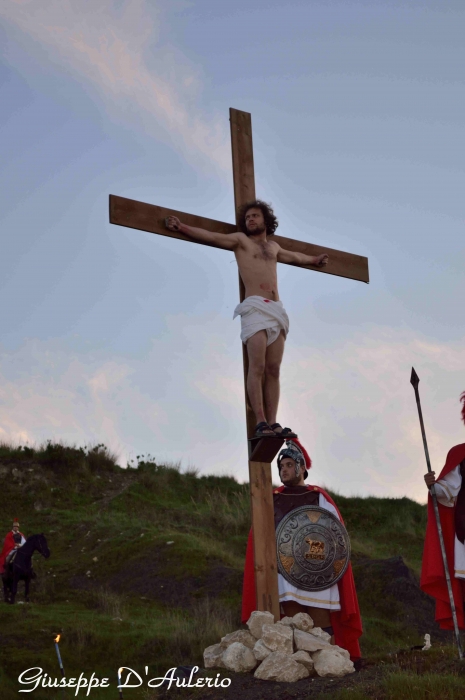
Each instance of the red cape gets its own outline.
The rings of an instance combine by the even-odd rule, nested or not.
[[[334,630],[336,644],[349,652],[352,659],[358,659],[361,655],[358,639],[362,633],[362,625],[351,564],[349,563],[347,570],[338,583],[341,610],[330,613],[332,626]],[[246,622],[253,611],[257,609],[256,601],[252,531],[250,531],[247,545],[243,586],[242,615],[242,622]],[[308,490],[315,490],[322,494],[336,509],[342,523],[343,520],[335,503],[328,493],[318,487],[306,485]],[[285,487],[281,487],[277,490],[281,490]]]
[[[439,540],[433,504],[431,495],[428,495],[428,518],[421,572],[420,586],[423,591],[436,599],[436,611],[435,618],[442,629],[453,629],[452,615]],[[457,614],[459,628],[465,629],[464,604],[460,580],[454,577],[455,507],[442,506],[438,501],[440,517],[453,593]],[[437,479],[442,478],[460,464],[465,457],[465,443],[453,447],[448,453],[445,465]]]
[[[3,544],[3,548],[0,557],[0,574],[4,573],[4,568],[5,560],[8,555],[11,551],[11,550],[15,548],[15,543],[13,537],[13,533],[11,530],[6,536]],[[23,537],[22,533],[18,533]]]

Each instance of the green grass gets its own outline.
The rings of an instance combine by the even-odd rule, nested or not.
[[[348,688],[326,688],[320,692],[312,694],[313,700],[372,700],[458,700],[464,697],[465,689],[465,661],[458,661],[456,646],[435,647],[427,652],[407,652],[396,655],[379,655],[371,658],[372,666],[367,671],[353,676],[346,677]]]
[[[147,664],[151,673],[159,674],[179,664],[201,665],[203,649],[239,626],[240,591],[246,541],[250,523],[248,485],[238,484],[232,477],[200,476],[194,471],[182,472],[178,465],[159,465],[151,456],[142,456],[126,470],[117,466],[115,457],[104,446],[70,447],[50,442],[35,448],[0,444],[0,512],[4,513],[3,528],[6,533],[15,515],[26,534],[45,532],[53,555],[46,561],[36,554],[33,562],[39,578],[31,584],[31,605],[0,606],[0,698],[17,697],[17,675],[26,668],[39,665],[52,676],[58,671],[53,639],[58,632],[62,634],[60,645],[67,675],[94,672],[114,679],[119,664],[142,670]],[[419,571],[427,509],[408,499],[347,498],[335,495],[351,536],[355,571],[359,562],[402,555],[413,571]],[[422,641],[403,623],[394,598],[385,598],[374,564],[371,579],[360,589],[360,601],[365,628],[361,651],[384,663],[383,655]],[[412,675],[412,669],[395,667],[378,688],[385,698],[396,698],[405,675]],[[426,667],[424,687],[411,687],[417,698],[434,697],[431,673]],[[443,697],[455,698],[456,673],[447,666],[440,673],[452,694]],[[362,689],[349,689],[340,697],[352,700],[375,695],[361,695]],[[92,698],[117,697],[113,679],[112,692],[92,690]],[[149,699],[146,689],[131,691],[129,697]],[[41,700],[39,689],[32,696]],[[52,689],[42,697],[52,697]]]
[[[426,507],[404,497],[399,499],[393,498],[357,497],[349,498],[336,494],[332,494],[343,516],[347,527],[351,535],[352,548],[355,555],[364,555],[376,559],[382,559],[401,554],[405,561],[415,572],[419,574],[426,524]]]
[[[163,675],[168,668],[186,663],[186,655],[201,666],[203,649],[231,630],[236,624],[233,611],[226,611],[218,602],[205,599],[195,604],[191,611],[174,610],[168,611],[150,602],[133,602],[107,591],[99,591],[89,594],[86,604],[76,602],[4,607],[0,616],[2,632],[8,630],[9,646],[2,649],[2,667],[8,669],[9,679],[17,678],[24,669],[40,666],[51,676],[60,675],[53,641],[57,633],[61,634],[60,649],[67,677],[78,676],[83,670],[89,676],[92,670],[101,677],[114,677],[120,664],[140,671],[148,664],[151,674]]]
[[[465,692],[465,679],[453,675],[447,674],[436,675],[434,674],[428,674],[421,676],[405,673],[391,674],[383,683],[383,687],[386,693],[386,700],[396,700],[400,698],[404,700],[430,700],[434,698],[442,700],[462,700]]]

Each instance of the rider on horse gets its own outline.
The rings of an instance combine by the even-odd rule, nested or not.
[[[9,562],[10,562],[13,555],[17,550],[20,547],[26,542],[24,535],[19,531],[19,521],[15,518],[11,531],[5,537],[2,551],[0,555],[0,574],[4,573]]]

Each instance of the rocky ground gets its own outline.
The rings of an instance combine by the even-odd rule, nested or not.
[[[203,655],[206,668],[231,670],[237,672],[254,672],[254,677],[263,681],[293,682],[313,676],[328,677],[342,677],[356,671],[347,651],[331,643],[331,636],[315,625],[309,614],[300,612],[293,617],[285,617],[275,623],[273,615],[268,612],[253,611],[247,623],[247,629],[239,629],[221,638],[220,642],[206,648]]]
[[[201,700],[236,700],[317,700],[329,698],[356,700],[457,700],[464,698],[465,688],[465,661],[459,662],[455,647],[439,647],[430,653],[417,650],[401,650],[397,653],[369,660],[363,660],[358,664],[355,672],[340,678],[309,677],[293,683],[287,683],[257,680],[251,673],[233,673],[223,670],[220,674],[221,678],[228,678],[232,681],[228,688],[204,688],[200,689],[174,688],[161,690],[147,699],[174,700]],[[435,678],[440,691],[435,692],[434,683],[429,683],[430,678]],[[205,671],[199,671],[199,677],[205,676]],[[396,686],[401,688],[396,693]]]

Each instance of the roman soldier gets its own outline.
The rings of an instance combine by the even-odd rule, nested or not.
[[[0,574],[4,573],[7,565],[14,551],[24,544],[26,540],[24,536],[19,529],[20,526],[18,521],[15,517],[11,531],[6,536],[4,540],[2,551],[0,555]]]
[[[459,628],[465,629],[465,442],[452,448],[447,455],[446,462],[436,481],[434,472],[427,473],[424,478],[428,488],[434,485],[438,506]],[[428,518],[424,549],[420,585],[423,591],[436,599],[436,620],[442,629],[453,629],[452,614],[432,499],[429,493],[428,500]],[[459,399],[463,404],[461,414],[465,424],[465,391]]]
[[[303,590],[293,585],[278,572],[279,599],[282,615],[291,617],[300,612],[306,612],[311,616],[316,626],[321,627],[332,636],[332,642],[349,651],[353,661],[361,657],[358,639],[362,633],[362,626],[352,570],[349,563],[342,578],[328,588],[321,590]],[[312,463],[304,447],[296,438],[286,441],[286,447],[280,453],[277,460],[279,473],[283,485],[273,491],[275,526],[277,528],[282,519],[299,506],[318,506],[327,510],[343,523],[339,510],[330,495],[319,487],[304,484]],[[250,533],[247,547],[243,589],[242,621],[246,622],[256,607],[252,532]]]

